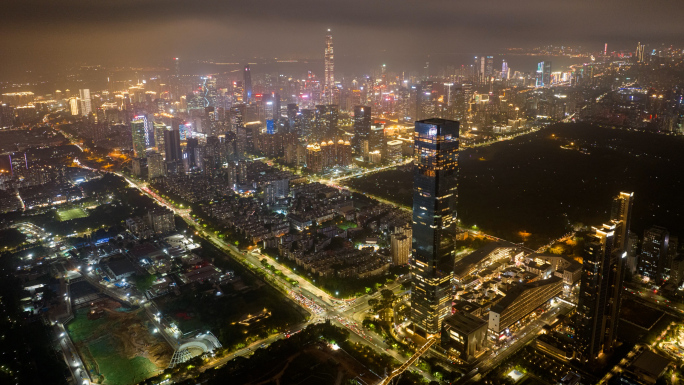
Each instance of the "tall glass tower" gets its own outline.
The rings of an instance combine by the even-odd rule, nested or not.
[[[246,65],[244,69],[243,76],[244,85],[244,89],[243,102],[248,103],[252,97],[252,88],[251,71],[249,65]]]
[[[332,96],[334,85],[334,65],[333,42],[333,38],[330,32],[330,29],[328,29],[328,33],[325,38],[324,65],[325,78],[324,81],[324,90],[326,99],[325,99],[328,104],[332,104],[333,100]]]
[[[132,140],[133,148],[136,158],[142,158],[146,156],[146,151],[147,147],[150,147],[148,121],[146,115],[138,115],[130,122]]]
[[[604,352],[610,352],[616,345],[621,297],[623,291],[625,260],[627,253],[626,248],[630,225],[633,200],[633,193],[621,192],[613,201],[610,222],[599,228],[593,228],[593,233],[587,236],[583,258],[583,265],[575,324],[577,349],[581,360],[593,362]]]
[[[451,278],[453,274],[453,258],[456,224],[456,212],[458,175],[459,122],[442,119],[429,119],[415,122],[414,139],[414,161],[415,165],[413,197],[413,237],[412,241],[413,257],[411,264],[412,282],[411,319],[417,332],[427,335],[437,334],[441,329],[442,321],[450,314],[451,296]]]

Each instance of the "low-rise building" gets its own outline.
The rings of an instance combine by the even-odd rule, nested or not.
[[[525,317],[548,301],[562,292],[563,282],[561,278],[555,276],[548,279],[523,284],[519,284],[506,292],[506,296],[489,310],[489,329],[498,334]]]
[[[487,333],[487,321],[466,312],[456,312],[455,314],[445,319],[442,326],[441,337],[441,346],[451,354],[455,355],[466,361],[467,361],[483,350],[485,338]]]

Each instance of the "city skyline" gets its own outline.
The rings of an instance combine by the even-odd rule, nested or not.
[[[14,54],[0,63],[2,72],[40,65],[36,59],[49,57],[51,65],[103,64],[107,63],[149,65],[174,57],[233,58],[241,62],[250,57],[318,57],[318,33],[333,29],[338,50],[337,59],[358,55],[373,55],[377,52],[385,52],[391,56],[407,52],[420,56],[500,50],[510,47],[530,48],[538,45],[555,44],[580,45],[598,52],[608,43],[608,50],[631,48],[637,40],[673,44],[683,43],[676,15],[682,11],[682,3],[670,2],[650,8],[646,14],[639,12],[642,1],[628,2],[609,1],[598,3],[574,2],[557,9],[546,2],[519,7],[504,1],[493,1],[483,8],[467,3],[456,7],[447,3],[404,3],[394,6],[389,14],[381,5],[363,2],[299,3],[266,1],[260,6],[208,1],[201,6],[180,1],[139,3],[125,2],[102,4],[73,0],[68,5],[69,12],[63,12],[51,2],[32,2],[29,9],[26,2],[11,0],[4,4],[0,30],[6,38],[0,43],[0,49]],[[399,21],[429,17],[434,21],[421,28],[408,28]],[[275,38],[270,26],[276,24],[287,32],[277,34],[286,44]],[[144,23],[144,29],[127,29],[129,23]],[[477,30],[475,39],[457,39]],[[638,23],[640,27],[638,33],[629,25]],[[56,42],[65,40],[72,43],[66,46]],[[358,7],[365,9],[364,13],[355,12]]]
[[[68,385],[232,384],[499,385],[680,385],[684,378],[684,190],[684,37],[681,26],[684,2],[664,1],[656,6],[641,0],[591,2],[551,0],[467,2],[257,1],[249,2],[154,0],[87,1],[6,0],[0,12],[0,168],[0,383]]]

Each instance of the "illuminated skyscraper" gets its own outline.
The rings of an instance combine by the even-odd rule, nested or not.
[[[328,29],[328,33],[325,38],[324,65],[325,76],[324,83],[324,87],[325,99],[330,105],[333,101],[334,75],[334,64],[333,43],[333,39],[330,33],[330,29]]]
[[[69,101],[70,111],[72,116],[80,115],[79,114],[79,102],[78,98],[70,98]]]
[[[141,115],[136,117],[130,122],[131,129],[132,141],[134,153],[136,158],[142,158],[146,156],[146,148],[149,147],[149,134],[148,121],[146,115]]]
[[[412,243],[413,257],[411,262],[412,284],[411,309],[411,319],[416,330],[427,335],[439,333],[444,318],[450,313],[451,299],[451,280],[453,273],[453,258],[456,224],[456,213],[458,172],[459,122],[442,119],[429,119],[415,122],[414,139],[414,170]]]
[[[80,111],[81,115],[85,116],[89,115],[92,111],[90,93],[89,89],[81,89],[79,90],[80,102]]]
[[[540,87],[549,86],[551,83],[551,61],[543,61],[538,63],[538,67],[536,73],[536,82],[535,86]]]
[[[485,67],[485,69],[486,83],[490,83],[492,78],[494,75],[494,60],[493,56],[486,56]]]
[[[627,193],[623,192],[613,200],[613,206],[610,223],[598,228],[593,228],[593,233],[588,236],[584,250],[583,266],[577,310],[577,316],[575,325],[577,346],[580,357],[583,361],[594,361],[602,352],[610,352],[616,345],[620,306],[624,280],[625,261],[627,254],[627,245],[633,199],[633,193]]]
[[[636,60],[639,64],[640,63],[644,62],[645,49],[645,45],[643,45],[639,42],[638,41],[636,52],[635,51]]]
[[[371,129],[371,106],[354,106],[354,120],[353,124],[354,130],[354,145],[357,155],[362,155],[365,161],[368,156],[370,143]]]
[[[504,80],[508,80],[510,75],[510,70],[508,66],[508,64],[506,60],[503,60],[502,64],[502,68],[501,79]]]
[[[252,88],[251,71],[249,65],[246,65],[244,69],[243,78],[244,82],[243,87],[244,85],[244,90],[243,101],[247,103],[248,102],[249,102],[252,97]]]

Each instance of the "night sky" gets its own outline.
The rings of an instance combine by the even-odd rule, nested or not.
[[[296,58],[322,56],[323,36],[327,27],[333,30],[337,52],[341,55],[419,55],[495,51],[510,47],[528,48],[546,44],[582,45],[598,52],[606,42],[610,49],[631,49],[639,41],[651,44],[678,44],[684,42],[684,0],[639,1],[621,0],[521,0],[445,0],[441,1],[301,0],[3,0],[0,5],[0,48],[3,53],[0,63],[0,73],[9,73],[20,69],[60,65],[89,64],[119,65],[160,63],[164,58],[175,57],[243,60],[253,57],[279,57]]]

